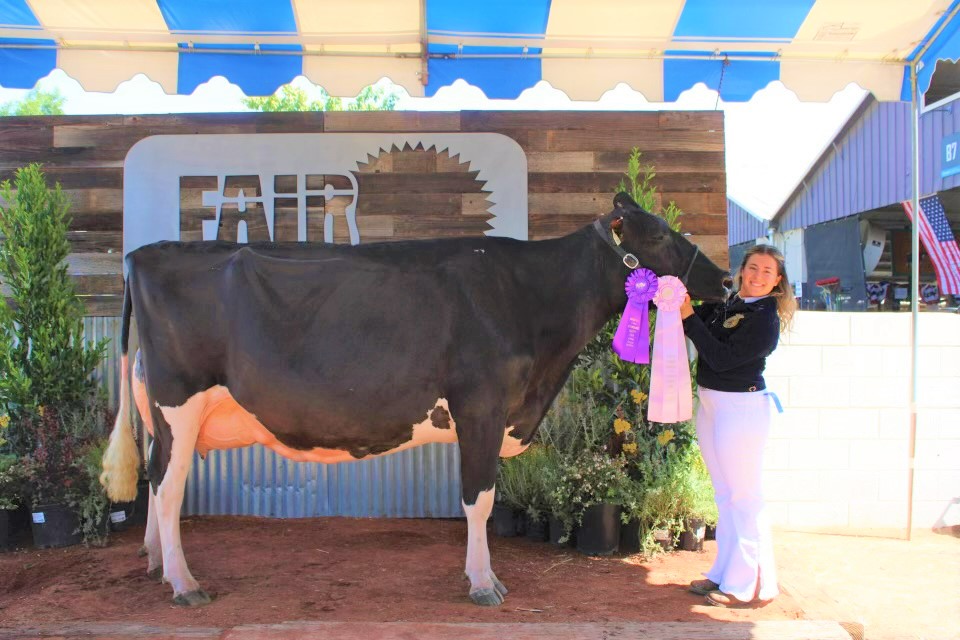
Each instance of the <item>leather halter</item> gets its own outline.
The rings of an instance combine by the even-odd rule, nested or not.
[[[631,270],[642,266],[639,260],[634,254],[626,252],[622,247],[615,243],[608,232],[604,228],[599,219],[596,219],[593,224],[594,228],[600,236],[621,258],[625,266]],[[680,279],[685,286],[695,262],[700,252],[699,246],[694,245],[695,249],[694,253],[688,265]]]

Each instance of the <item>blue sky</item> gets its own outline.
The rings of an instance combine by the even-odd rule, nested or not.
[[[574,101],[544,82],[526,91],[516,100],[490,100],[476,87],[458,80],[454,85],[442,88],[432,98],[410,98],[402,88],[395,88],[402,97],[397,108],[411,110],[517,109],[595,110],[720,109],[725,111],[727,187],[728,195],[759,216],[770,219],[864,97],[864,91],[852,83],[828,103],[802,103],[779,82],[772,83],[746,103],[726,103],[717,100],[717,94],[700,85],[683,93],[675,104],[652,103],[625,85],[619,85],[594,102]],[[66,114],[127,114],[247,111],[241,101],[244,95],[240,88],[218,76],[200,85],[192,95],[166,95],[158,84],[141,75],[119,85],[113,93],[85,92],[77,82],[58,69],[39,82],[38,86],[48,90],[58,89],[66,99]],[[0,104],[22,98],[27,91],[0,88]],[[294,84],[316,93],[316,86],[300,76]]]

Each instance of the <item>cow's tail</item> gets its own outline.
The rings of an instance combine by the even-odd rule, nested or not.
[[[108,497],[115,502],[128,502],[135,499],[137,491],[139,456],[133,432],[134,424],[132,417],[132,389],[128,354],[132,307],[130,279],[128,276],[124,290],[121,333],[121,369],[118,413],[102,463],[103,470],[100,476],[100,482],[106,489]]]

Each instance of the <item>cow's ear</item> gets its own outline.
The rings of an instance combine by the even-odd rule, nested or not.
[[[612,219],[609,226],[610,230],[618,233],[622,231],[621,230],[623,225],[623,218],[622,216],[616,217]]]
[[[634,201],[632,197],[625,192],[620,192],[614,196],[613,205],[618,209],[640,209],[639,205]]]

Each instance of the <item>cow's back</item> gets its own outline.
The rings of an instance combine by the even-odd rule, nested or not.
[[[506,303],[513,285],[506,274],[497,275],[498,264],[510,263],[496,252],[512,252],[514,243],[481,239],[351,247],[300,244],[239,246],[226,243],[160,243],[130,254],[130,280],[135,292],[134,307],[144,344],[146,369],[163,384],[151,385],[150,391],[163,406],[179,406],[190,396],[218,385],[228,388],[234,399],[282,440],[297,446],[341,447],[345,441],[358,448],[384,449],[410,438],[410,430],[456,384],[478,369],[515,366],[524,336],[503,334],[503,327],[519,326],[517,306]],[[375,424],[377,442],[368,441]],[[489,376],[513,373],[490,370]]]

